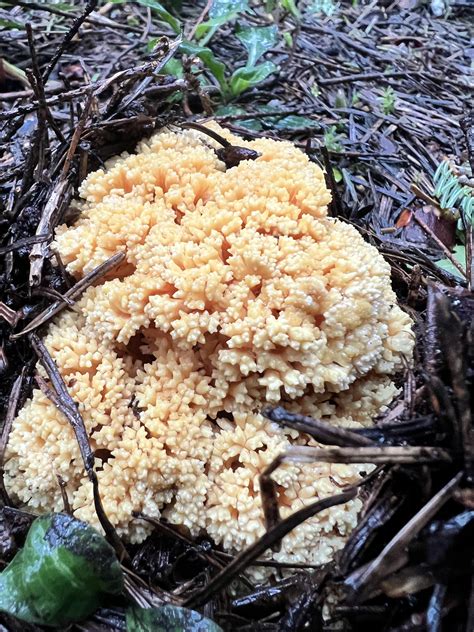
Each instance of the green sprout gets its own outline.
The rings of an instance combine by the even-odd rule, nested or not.
[[[337,128],[334,124],[324,131],[324,145],[328,151],[336,153],[341,152],[343,148],[341,142],[340,143],[342,136],[337,132]]]
[[[395,110],[396,96],[394,91],[392,87],[388,85],[388,87],[384,89],[382,96],[382,109],[385,115],[389,115],[393,114]]]

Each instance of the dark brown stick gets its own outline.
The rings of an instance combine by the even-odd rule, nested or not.
[[[89,15],[96,7],[98,3],[98,0],[89,0],[86,5],[82,13],[76,17],[67,33],[65,35],[63,39],[43,74],[43,82],[46,83],[52,71],[60,58],[73,38],[78,32],[80,27]]]
[[[94,468],[94,455],[90,446],[89,440],[82,417],[64,382],[52,357],[43,342],[34,334],[29,334],[30,342],[51,382],[51,386],[46,392],[71,425],[77,441],[87,475],[93,486],[94,503],[97,515],[107,537],[114,547],[120,559],[129,559],[128,553],[110,521],[107,517],[103,508],[99,492],[99,485],[97,475]]]
[[[320,443],[328,445],[349,446],[365,446],[374,445],[373,441],[352,431],[325,423],[307,416],[291,413],[280,407],[270,409],[263,409],[262,414],[272,421],[277,423],[281,426],[286,426],[292,428],[310,435]]]
[[[7,506],[12,504],[4,485],[4,457],[9,435],[16,413],[20,397],[22,384],[25,374],[25,369],[23,369],[22,373],[18,376],[13,385],[9,398],[7,411],[0,437],[0,495]]]
[[[125,253],[119,252],[112,256],[106,261],[95,268],[65,293],[61,300],[56,301],[48,307],[37,316],[21,331],[11,336],[13,340],[31,332],[35,329],[47,322],[73,301],[77,300],[84,291],[94,283],[120,264],[125,259]]]

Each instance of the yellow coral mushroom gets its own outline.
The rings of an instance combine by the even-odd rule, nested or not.
[[[80,409],[94,452],[104,508],[119,533],[135,543],[145,539],[150,527],[131,517],[134,510],[186,527],[193,536],[205,532],[230,552],[242,550],[265,531],[257,476],[277,455],[292,445],[317,445],[308,436],[279,428],[259,414],[263,405],[283,402],[287,407],[338,424],[355,427],[370,424],[376,414],[393,399],[396,389],[390,378],[413,352],[410,318],[397,306],[387,262],[351,226],[326,216],[330,198],[321,169],[290,143],[266,139],[244,142],[212,123],[211,127],[233,143],[256,150],[260,156],[227,169],[214,152],[215,142],[195,131],[164,131],[141,143],[134,155],[124,154],[87,178],[79,191],[83,200],[81,217],[73,227],[60,226],[55,244],[70,272],[80,278],[119,250],[127,257],[115,276],[86,291],[74,310],[58,317],[44,340]],[[64,417],[37,389],[14,421],[5,465],[7,489],[21,502],[36,510],[61,510],[62,502],[56,474],[62,475],[76,517],[97,524],[92,496],[73,431]],[[284,538],[280,552],[271,554],[279,561],[321,563],[329,560],[356,522],[360,501],[356,499],[312,518]],[[317,464],[285,465],[275,472],[282,517],[319,498],[336,493],[339,486],[357,481],[363,466]]]

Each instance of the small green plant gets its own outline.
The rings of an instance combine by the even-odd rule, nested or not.
[[[438,201],[442,214],[448,218],[457,219],[457,235],[459,242],[455,247],[452,254],[454,259],[462,269],[466,270],[466,238],[465,231],[474,224],[474,197],[472,187],[463,184],[462,179],[467,175],[455,171],[448,160],[444,160],[439,165],[433,177],[434,190],[433,195]],[[436,262],[437,266],[460,278],[464,276],[448,257]]]
[[[106,595],[117,595],[123,591],[123,577],[120,565],[112,547],[99,532],[89,525],[65,514],[49,514],[37,518],[31,526],[23,548],[0,574],[0,610],[26,622],[49,626],[64,626],[89,616],[104,602]]]
[[[209,19],[198,26],[195,33],[195,36],[201,46],[205,46],[209,42],[219,27],[237,18],[241,13],[245,13],[248,9],[248,0],[213,0],[208,14]]]
[[[187,40],[183,41],[179,48],[180,53],[199,59],[211,73],[218,84],[225,101],[237,96],[246,90],[259,84],[270,75],[279,69],[272,61],[258,62],[264,53],[273,47],[277,41],[277,29],[275,25],[265,27],[244,27],[238,30],[236,34],[238,38],[247,50],[247,60],[244,66],[235,70],[229,78],[225,74],[226,66],[214,54],[210,48]],[[172,63],[168,63],[165,67],[165,71],[176,76],[182,76],[183,70],[181,62],[172,59]]]
[[[342,145],[340,141],[342,137],[337,131],[337,127],[334,125],[328,128],[324,133],[324,145],[328,151],[333,152],[339,152],[343,150]]]
[[[357,105],[360,101],[360,93],[356,91],[354,91],[351,97],[351,106],[353,106]]]
[[[382,110],[385,115],[389,115],[393,114],[395,110],[396,98],[395,92],[391,86],[384,89],[382,96]]]
[[[181,31],[181,21],[170,13],[161,3],[155,0],[136,0],[137,3],[143,6],[150,8],[153,14],[161,21],[169,25],[175,33],[179,34]],[[128,0],[111,0],[112,3],[117,4],[125,4]]]
[[[334,2],[333,0],[313,0],[313,2],[309,5],[308,10],[309,13],[322,14],[329,17],[335,14],[339,8],[339,4]]]
[[[293,46],[293,38],[292,34],[288,31],[287,31],[283,33],[283,38],[288,48],[292,48]]]
[[[282,8],[290,13],[295,19],[299,20],[301,17],[301,15],[296,5],[296,4],[295,0],[280,0],[280,4]]]
[[[347,108],[347,100],[346,95],[343,89],[339,88],[337,91],[334,102],[335,107],[338,108]]]
[[[235,70],[230,77],[226,75],[226,68],[223,62],[218,59],[212,50],[207,44],[220,26],[235,19],[241,14],[248,10],[248,0],[213,0],[208,15],[209,19],[198,26],[191,40],[184,39],[178,48],[178,54],[186,55],[195,60],[199,60],[216,80],[225,101],[229,100],[264,81],[267,77],[279,69],[272,61],[265,61],[258,63],[263,54],[276,45],[277,41],[277,27],[273,25],[262,27],[242,27],[236,31],[237,37],[247,50],[247,60],[244,66]],[[159,3],[154,0],[138,0],[140,4],[150,7],[160,20],[170,25],[176,33],[181,32],[181,22]],[[164,66],[164,72],[181,78],[184,74],[183,64],[178,56]],[[151,52],[157,43],[157,38],[148,42],[147,49]],[[112,0],[116,2],[123,2],[126,0]],[[204,82],[203,76],[199,81]]]
[[[458,208],[463,213],[465,221],[472,223],[474,222],[474,199],[472,187],[464,185],[460,181],[460,176],[454,173],[448,160],[444,160],[439,165],[433,177],[434,191],[434,196],[439,200],[440,208],[447,211]]]

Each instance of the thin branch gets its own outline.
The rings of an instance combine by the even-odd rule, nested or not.
[[[463,276],[467,278],[466,272],[461,265],[454,257],[450,251],[447,247],[437,236],[428,225],[414,214],[413,217],[414,221],[419,224],[422,229],[429,235],[442,250],[445,255],[456,268]]]
[[[72,187],[66,179],[59,179],[53,187],[47,202],[43,210],[36,232],[37,237],[45,233],[51,234],[55,224],[55,220],[60,214],[62,209],[69,201],[72,195]],[[34,244],[29,254],[30,266],[29,282],[31,287],[38,286],[41,282],[41,278],[44,259],[48,250],[48,244],[43,239]]]
[[[21,393],[21,389],[26,371],[24,367],[21,373],[16,379],[11,390],[9,398],[7,411],[0,437],[0,495],[7,506],[12,504],[4,485],[4,455],[10,432],[16,413]]]
[[[80,27],[89,15],[96,7],[98,3],[98,0],[89,0],[82,13],[76,17],[73,23],[60,44],[43,74],[42,78],[44,83],[47,81],[52,71],[60,58],[73,38],[78,32]]]
[[[11,339],[16,339],[29,333],[47,322],[66,307],[73,301],[77,300],[84,291],[120,264],[125,258],[125,253],[119,252],[95,268],[67,291],[61,299],[56,301],[50,305],[33,319],[23,330],[12,335]]]
[[[453,460],[451,456],[446,450],[436,447],[401,446],[367,447],[336,447],[320,448],[308,446],[295,446],[290,448],[272,462],[270,471],[274,471],[279,465],[289,462],[299,462],[306,463],[317,462],[340,463],[382,463],[399,464],[403,463],[416,465],[424,463],[442,462],[449,463]]]
[[[288,427],[310,435],[320,443],[328,445],[349,446],[367,446],[375,444],[372,440],[349,430],[326,423],[307,416],[288,412],[282,407],[263,409],[262,414],[267,418],[283,427]]]
[[[194,608],[199,607],[208,602],[212,597],[226,586],[241,572],[246,568],[266,550],[271,547],[304,521],[330,507],[348,502],[356,496],[356,490],[352,490],[315,502],[299,510],[278,524],[232,561],[203,588],[184,602],[183,606]]]
[[[43,342],[34,334],[30,334],[29,338],[32,346],[48,376],[51,382],[51,387],[47,386],[46,394],[66,418],[74,431],[87,475],[93,486],[93,493],[96,512],[104,532],[114,547],[120,559],[129,559],[127,552],[115,529],[107,517],[103,508],[99,492],[99,485],[97,475],[94,468],[94,456],[83,420],[52,357]],[[37,383],[41,385],[41,380]]]

